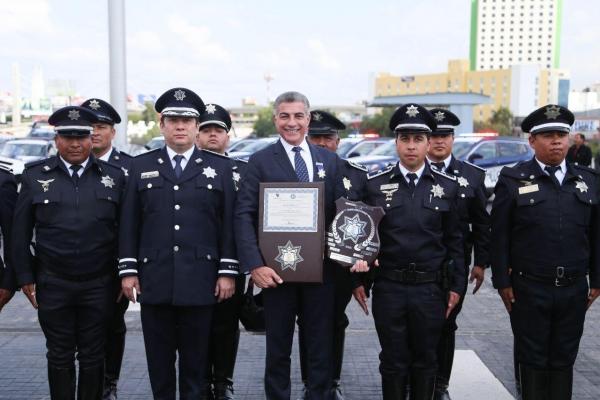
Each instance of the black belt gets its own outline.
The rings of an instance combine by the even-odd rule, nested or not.
[[[536,272],[528,271],[516,271],[517,274],[523,278],[547,284],[552,285],[556,287],[563,287],[572,285],[580,279],[585,278],[586,274],[584,273],[565,273],[565,267],[559,266],[555,268],[555,274],[553,275]]]
[[[52,270],[46,267],[42,267],[41,272],[46,274],[50,276],[65,280],[77,282],[84,282],[103,277],[112,273],[117,273],[114,271],[109,269],[105,269],[92,273],[88,274],[74,275],[66,274]]]
[[[441,282],[441,271],[420,271],[416,269],[416,264],[411,264],[405,267],[403,266],[392,269],[386,268],[376,268],[378,278],[379,276],[396,282],[412,284],[432,283],[437,282]]]

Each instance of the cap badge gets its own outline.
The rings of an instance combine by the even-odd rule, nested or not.
[[[407,107],[406,114],[410,117],[414,118],[418,114],[419,114],[418,108],[414,105],[411,105]]]
[[[323,117],[322,116],[320,113],[314,113],[313,115],[313,119],[316,121],[321,121]]]
[[[71,120],[78,120],[80,117],[80,112],[77,110],[70,110],[68,114],[68,118]]]
[[[97,110],[101,107],[99,101],[95,99],[94,99],[89,102],[89,107],[93,109],[93,110]]]
[[[545,114],[548,119],[551,119],[556,120],[557,118],[561,113],[559,107],[553,105],[546,108]]]
[[[206,112],[209,114],[214,114],[216,112],[216,108],[214,104],[207,104],[206,107]]]
[[[434,114],[436,121],[440,122],[444,120],[445,119],[445,115],[444,112],[440,111],[439,111]]]
[[[185,91],[179,89],[174,92],[174,96],[176,100],[181,101],[186,97]]]

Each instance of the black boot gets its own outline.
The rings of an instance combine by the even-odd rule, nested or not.
[[[402,377],[390,378],[382,377],[382,384],[383,400],[406,400],[407,377]]]
[[[517,398],[520,398],[521,394],[521,390],[520,373],[519,363],[517,359],[517,353],[516,340],[514,340],[513,343],[513,354],[514,368],[515,382],[515,386],[517,394]]]
[[[214,358],[213,380],[214,390],[214,396],[215,400],[234,400],[233,379],[233,375],[238,349],[240,333],[239,330],[234,332],[221,333],[213,338],[215,348],[220,349]]]
[[[449,387],[448,381],[444,378],[440,376],[436,377],[435,387],[434,400],[451,400],[448,389]]]
[[[436,378],[435,400],[450,400],[448,389],[452,369],[455,350],[455,331],[446,328],[443,333],[437,348],[438,366],[438,370]]]
[[[85,368],[80,367],[79,372],[77,392],[77,400],[101,400],[103,395],[104,373],[104,365],[95,367]]]
[[[50,396],[51,400],[75,400],[75,371],[74,367],[68,368],[59,368],[48,366],[48,379],[50,391]]]
[[[436,379],[435,375],[430,375],[424,374],[419,371],[411,371],[411,385],[410,400],[432,400],[435,389],[435,385]]]
[[[553,370],[549,372],[550,388],[550,400],[571,400],[572,396],[573,374],[573,369],[569,368],[564,370]]]
[[[548,381],[549,375],[546,370],[536,369],[520,364],[520,376],[522,400],[546,400],[550,398],[549,391],[549,383]]]
[[[345,339],[345,328],[337,327],[334,335],[333,356],[334,368],[333,383],[334,381],[333,387],[334,395],[335,400],[344,400],[341,389],[340,383],[341,377],[341,373],[343,362],[344,347]]]

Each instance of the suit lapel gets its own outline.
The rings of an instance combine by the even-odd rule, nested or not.
[[[176,182],[177,180],[175,176],[174,170],[170,159],[165,146],[161,150],[157,152],[156,158],[156,162],[159,170],[162,176],[168,180],[172,182]]]
[[[321,170],[325,171],[325,166],[323,162],[319,156],[318,152],[315,147],[309,143],[308,145],[310,150],[313,168],[313,182],[324,181],[326,176],[319,177],[319,171]]]
[[[273,147],[273,154],[274,158],[288,177],[290,181],[298,181],[298,179],[294,169],[290,161],[280,140],[278,140]]]
[[[203,171],[203,167],[209,168],[209,165],[203,165],[204,163],[201,151],[194,147],[194,151],[192,154],[185,167],[179,180],[181,183],[194,177]]]

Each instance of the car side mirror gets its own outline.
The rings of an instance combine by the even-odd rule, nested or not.
[[[475,163],[476,159],[477,160],[483,159],[483,156],[481,154],[475,153],[473,154],[472,154],[468,157],[468,161],[471,163]]]
[[[356,157],[360,156],[360,153],[356,152],[353,152],[349,154],[348,153],[347,158]]]

